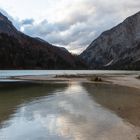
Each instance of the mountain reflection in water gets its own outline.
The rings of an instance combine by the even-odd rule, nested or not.
[[[89,84],[74,82],[69,82],[67,83],[52,83],[36,85],[24,86],[11,86],[1,87],[0,94],[0,122],[1,126],[0,131],[0,139],[9,140],[51,140],[119,140],[135,140],[140,134],[139,116],[140,108],[140,96],[139,91],[128,88],[118,86],[99,84]]]

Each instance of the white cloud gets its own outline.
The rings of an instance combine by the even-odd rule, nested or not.
[[[13,0],[12,4],[10,0],[1,0],[0,5],[9,13],[15,18],[14,24],[19,28],[29,35],[33,36],[37,36],[42,38],[51,43],[56,45],[63,46],[74,52],[79,52],[84,49],[102,32],[114,26],[125,19],[127,17],[139,11],[140,4],[140,0],[120,0],[122,1],[114,0],[113,1],[107,0],[68,0],[39,0],[41,1],[33,0],[24,0],[21,4],[21,0]]]

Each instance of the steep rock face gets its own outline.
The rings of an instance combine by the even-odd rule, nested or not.
[[[85,60],[91,69],[140,69],[140,22],[140,12],[138,12],[138,13],[128,18],[122,23],[115,27],[101,34],[97,39],[93,41],[90,45],[80,56],[84,60]]]
[[[13,25],[12,22],[8,20],[8,18],[0,13],[0,33],[4,33],[9,35],[17,37],[20,36],[20,31],[19,33]]]
[[[3,15],[0,12],[0,69],[84,69],[85,65],[79,58],[72,55],[67,51],[61,48],[54,46],[43,40],[38,38],[33,38],[26,35],[18,31],[8,19],[8,18]]]

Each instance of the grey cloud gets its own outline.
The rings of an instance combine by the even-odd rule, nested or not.
[[[23,25],[32,25],[34,23],[34,19],[24,19],[26,20],[22,20],[21,23]]]
[[[24,33],[25,33],[34,37],[39,37],[43,39],[44,39],[50,43],[68,48],[70,50],[83,50],[96,38],[104,31],[109,29],[121,22],[127,17],[139,11],[140,4],[139,0],[120,0],[122,1],[114,0],[113,1],[107,0],[81,0],[81,3],[74,8],[73,11],[70,11],[68,16],[67,16],[62,20],[58,22],[51,22],[46,19],[39,23],[37,23],[32,19],[25,19],[24,22],[14,21],[14,23],[18,25],[15,26],[19,26],[24,28]],[[82,9],[80,5],[84,6],[83,7]]]

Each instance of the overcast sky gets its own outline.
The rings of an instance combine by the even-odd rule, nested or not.
[[[75,53],[79,53],[83,50],[98,36],[104,31],[116,25],[121,22],[127,17],[134,14],[140,10],[140,0],[0,0],[0,11],[9,17],[9,18],[18,29],[31,36],[35,37],[39,37],[53,44],[65,47],[71,51]]]

